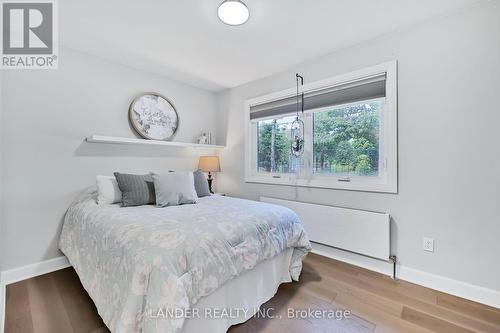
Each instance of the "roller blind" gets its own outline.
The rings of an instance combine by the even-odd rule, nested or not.
[[[350,82],[309,91],[304,92],[304,110],[310,110],[323,107],[332,106],[372,99],[386,97],[386,72],[376,75]],[[250,120],[288,114],[296,112],[297,108],[297,100],[295,95],[286,97],[281,99],[250,106]]]

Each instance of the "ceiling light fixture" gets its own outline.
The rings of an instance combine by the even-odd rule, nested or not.
[[[219,5],[218,10],[218,16],[221,21],[229,25],[240,25],[245,23],[249,18],[249,11],[247,6],[240,0],[225,0]]]

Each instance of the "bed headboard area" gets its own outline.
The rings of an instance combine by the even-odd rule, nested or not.
[[[382,260],[388,261],[390,256],[390,215],[386,213],[382,213],[345,208],[272,198],[268,197],[260,197],[260,201],[288,207],[298,215],[311,241],[317,243],[348,251]]]

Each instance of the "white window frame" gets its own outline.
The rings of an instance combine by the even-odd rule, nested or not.
[[[396,60],[307,84],[302,87],[301,91],[306,93],[310,91],[344,84],[357,81],[363,78],[386,73],[386,95],[380,118],[379,177],[367,176],[352,176],[347,183],[334,175],[326,175],[312,174],[312,145],[306,143],[312,141],[312,131],[305,131],[305,140],[306,144],[304,153],[306,157],[306,168],[310,171],[308,176],[298,176],[294,173],[285,174],[281,173],[263,173],[257,171],[257,132],[255,123],[250,120],[250,107],[296,95],[296,87],[246,100],[245,104],[245,182],[335,189],[391,193],[397,193],[398,189],[397,129],[397,61]],[[312,112],[318,110],[309,110],[304,113],[305,128],[313,128],[307,125],[312,121]]]

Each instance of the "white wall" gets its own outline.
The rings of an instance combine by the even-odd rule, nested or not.
[[[2,274],[1,275],[3,265],[4,247],[4,242],[3,221],[3,196],[2,198],[3,188],[2,180],[3,176],[2,159],[3,152],[2,145],[2,137],[1,133],[3,132],[2,127],[3,127],[2,110],[2,71],[0,71],[0,332],[3,332],[4,328],[4,317],[5,295],[5,288],[3,287]]]
[[[500,265],[498,265],[500,225],[498,206],[500,196],[499,111],[500,73],[500,7],[497,1],[486,5],[428,22],[300,65],[285,72],[223,92],[219,96],[218,132],[220,143],[229,146],[221,154],[222,172],[218,180],[219,191],[256,200],[261,195],[323,204],[389,212],[394,219],[393,240],[393,251],[404,266],[500,291]],[[295,83],[295,72],[301,73],[310,82],[396,59],[399,63],[399,191],[397,195],[244,183],[243,100],[292,87]],[[422,251],[422,236],[435,237],[435,254]]]
[[[60,255],[57,246],[61,224],[65,211],[77,192],[83,188],[94,183],[96,174],[110,174],[114,171],[131,172],[145,172],[172,169],[195,169],[197,152],[161,147],[121,146],[83,143],[83,139],[88,135],[95,134],[135,137],[128,123],[127,113],[130,102],[138,94],[149,91],[161,93],[171,100],[179,112],[180,124],[175,140],[191,142],[203,131],[215,131],[215,111],[216,98],[213,93],[173,81],[163,77],[135,70],[69,49],[61,48],[59,70],[16,71],[12,70],[3,72],[2,104],[3,114],[1,133],[3,160],[3,193],[4,197],[2,231],[3,270],[37,262]]]
[[[3,218],[3,182],[2,184],[3,176],[3,150],[2,139],[3,127],[2,104],[2,71],[0,71],[0,274],[3,266],[3,260],[4,252],[3,248],[4,244],[3,238],[4,240],[3,223],[4,219]],[[2,313],[2,305],[1,303],[3,290],[1,288],[1,273],[0,275],[0,322],[2,319],[1,315]]]

